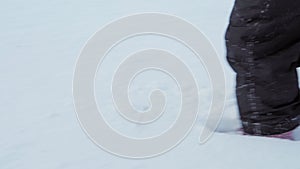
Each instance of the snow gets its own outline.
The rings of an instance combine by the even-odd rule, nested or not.
[[[270,168],[274,169],[291,168],[299,168],[298,157],[300,146],[300,142],[249,136],[244,136],[216,133],[206,144],[200,145],[197,140],[209,106],[210,90],[206,74],[201,64],[189,51],[179,44],[163,37],[151,36],[132,38],[122,44],[109,54],[97,76],[97,98],[106,98],[99,105],[103,109],[106,120],[117,130],[123,133],[137,137],[145,137],[158,134],[168,127],[177,116],[169,112],[176,111],[178,100],[178,90],[173,83],[172,79],[159,72],[149,72],[137,78],[130,90],[133,104],[138,110],[146,110],[149,106],[145,95],[154,88],[159,88],[165,91],[168,97],[167,112],[157,123],[142,127],[132,124],[118,116],[112,106],[111,96],[107,89],[115,67],[126,54],[151,46],[170,50],[175,53],[189,65],[194,74],[199,85],[202,98],[199,118],[193,130],[181,144],[167,153],[155,158],[139,160],[134,160],[117,157],[106,152],[99,148],[90,141],[79,125],[74,108],[72,94],[72,81],[76,60],[82,47],[91,35],[106,24],[118,18],[135,13],[146,12],[162,12],[182,17],[197,26],[211,41],[215,46],[226,71],[228,94],[223,120],[219,127],[218,131],[229,131],[240,127],[238,119],[236,101],[234,97],[234,76],[225,59],[224,35],[233,1],[203,0],[199,1],[193,0],[186,1],[156,0],[149,1],[141,0],[130,0],[126,1],[116,0],[107,1],[101,0],[54,0],[50,1],[42,0],[12,0],[0,2],[0,18],[1,22],[0,33],[0,91],[1,95],[0,100],[0,169],[30,169],[34,168],[51,169],[90,169],[95,168],[108,169],[165,168],[180,169],[185,168],[194,169],[198,168],[211,169],[237,169]]]

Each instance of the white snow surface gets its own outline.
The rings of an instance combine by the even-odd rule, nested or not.
[[[50,0],[10,0],[0,2],[0,98],[0,169],[151,169],[163,169],[167,168],[176,169],[248,169],[259,168],[282,169],[295,169],[300,168],[299,160],[300,142],[259,137],[215,133],[206,144],[200,145],[198,139],[210,105],[211,93],[208,77],[202,64],[191,52],[179,43],[167,38],[151,35],[129,39],[115,48],[106,58],[96,77],[96,97],[108,123],[117,130],[128,135],[138,137],[146,137],[158,134],[169,127],[176,118],[176,112],[179,101],[178,89],[171,78],[161,72],[153,71],[146,72],[136,78],[130,89],[130,97],[135,108],[139,110],[145,110],[150,107],[146,96],[154,88],[158,88],[166,92],[167,98],[166,113],[154,124],[143,126],[133,124],[121,118],[114,109],[112,103],[112,98],[109,88],[114,69],[127,54],[146,48],[161,48],[173,52],[189,66],[196,78],[201,95],[199,116],[195,125],[191,132],[181,144],[169,152],[155,158],[136,160],[117,157],[104,151],[95,145],[82,130],[76,116],[72,95],[72,82],[76,61],[81,49],[89,38],[95,32],[108,23],[121,17],[137,13],[148,12],[160,12],[175,15],[183,18],[193,24],[205,34],[215,47],[226,72],[227,86],[227,98],[223,118],[219,126],[218,131],[230,131],[240,128],[236,101],[234,95],[234,74],[226,62],[224,36],[233,1],[207,0],[163,0],[129,0],[125,1],[119,0]]]

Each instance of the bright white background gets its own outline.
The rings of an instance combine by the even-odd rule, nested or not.
[[[149,108],[146,98],[147,91],[154,87],[158,87],[166,91],[169,97],[168,110],[157,125],[153,124],[143,128],[122,120],[111,107],[111,99],[106,89],[110,84],[102,82],[111,78],[112,67],[119,63],[120,59],[130,52],[148,47],[158,47],[171,50],[189,65],[197,78],[202,96],[200,112],[204,112],[200,117],[191,133],[183,143],[168,153],[153,159],[139,160],[132,160],[120,158],[107,153],[100,149],[90,141],[82,130],[77,120],[72,98],[72,78],[77,56],[85,43],[91,35],[106,24],[120,17],[141,12],[162,12],[178,16],[185,19],[196,26],[206,35],[216,48],[225,69],[227,78],[228,97],[223,121],[219,130],[231,130],[239,127],[234,92],[234,75],[226,62],[225,55],[224,36],[233,1],[207,0],[153,0],[149,1],[143,0],[54,0],[50,1],[42,0],[10,0],[0,2],[0,169],[7,169],[114,169],[162,169],[166,168],[179,169],[218,169],[222,168],[233,169],[273,168],[271,169],[299,168],[299,160],[300,142],[216,133],[205,145],[199,145],[197,140],[201,129],[201,125],[208,109],[210,95],[209,84],[201,63],[194,60],[192,54],[177,43],[161,37],[143,37],[129,40],[110,53],[97,77],[97,98],[104,98],[104,102],[100,103],[107,114],[104,115],[114,128],[129,135],[141,137],[156,134],[170,125],[175,115],[169,112],[175,111],[178,101],[173,82],[166,76],[157,72],[150,72],[137,79],[131,90],[133,103],[137,109],[142,110]]]

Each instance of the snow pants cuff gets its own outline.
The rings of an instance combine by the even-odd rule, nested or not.
[[[300,1],[290,0],[236,0],[230,19],[230,23],[227,30],[226,35],[227,59],[230,65],[236,73],[236,92],[240,115],[244,131],[249,134],[258,135],[270,135],[283,133],[291,130],[295,128],[299,125],[300,111],[300,99],[298,82],[297,69],[300,65]]]
[[[300,112],[300,105],[298,101],[296,104],[293,104],[283,108],[272,111],[274,112],[263,113],[261,114],[260,119],[255,122],[252,120],[248,120],[246,119],[242,120],[243,131],[248,134],[253,135],[274,135],[284,133],[292,130],[298,127],[300,122],[300,116],[298,112]],[[273,116],[277,114],[279,116]]]

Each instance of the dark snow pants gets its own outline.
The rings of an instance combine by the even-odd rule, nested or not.
[[[236,91],[240,114],[241,119],[244,132],[253,135],[270,135],[283,133],[291,130],[295,128],[299,125],[300,113],[300,99],[297,74],[296,69],[300,64],[300,0],[236,0],[230,19],[230,23],[227,29],[226,35],[227,59],[229,63],[236,73]]]

